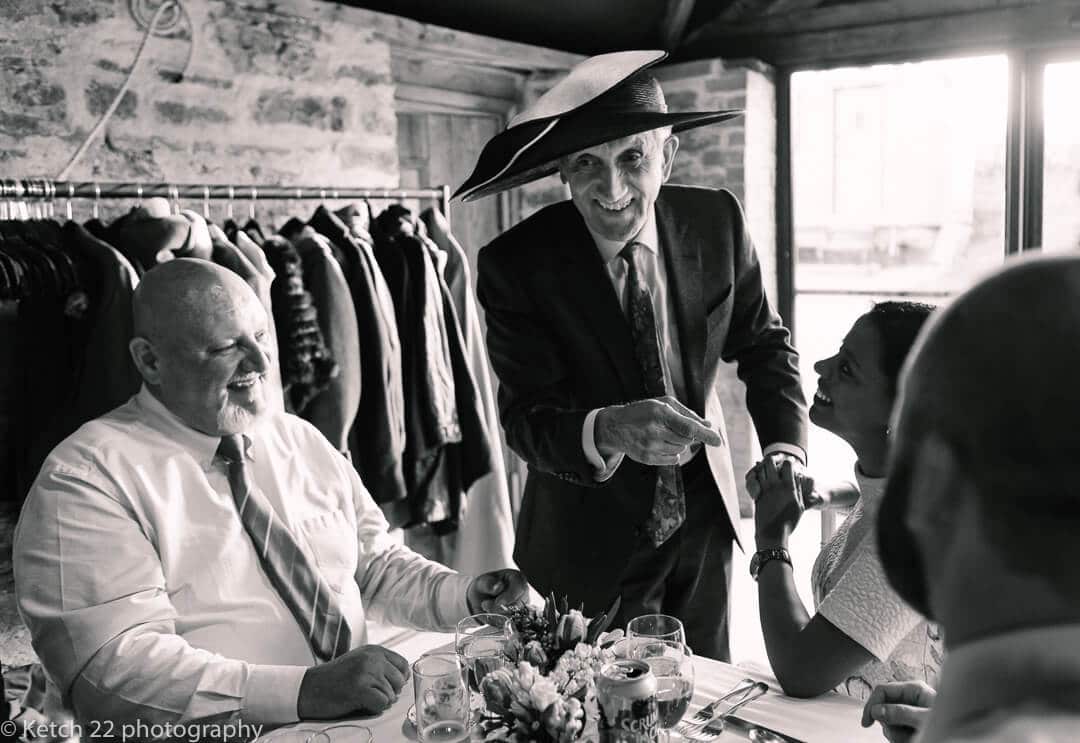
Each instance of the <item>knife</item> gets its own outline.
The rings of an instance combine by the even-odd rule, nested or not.
[[[725,726],[730,726],[737,729],[749,738],[754,731],[759,731],[750,739],[760,743],[804,743],[806,742],[758,723],[754,723],[737,716],[724,716]]]

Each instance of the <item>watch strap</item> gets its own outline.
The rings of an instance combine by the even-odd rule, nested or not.
[[[790,566],[792,565],[790,554],[786,548],[778,547],[772,547],[759,550],[753,555],[750,564],[750,573],[752,578],[756,581],[761,570],[769,561],[778,560],[785,562]]]

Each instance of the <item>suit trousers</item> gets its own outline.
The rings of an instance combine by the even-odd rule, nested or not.
[[[684,624],[688,645],[698,655],[729,662],[729,597],[734,533],[702,448],[692,460],[683,466],[683,478],[686,501],[686,519],[682,526],[662,545],[656,547],[647,534],[642,534],[619,580],[619,591],[622,598],[619,613],[612,627],[625,627],[630,619],[645,614],[666,614],[678,617]]]

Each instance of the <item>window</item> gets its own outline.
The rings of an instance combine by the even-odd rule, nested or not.
[[[1005,56],[796,72],[791,79],[791,120],[794,223],[796,343],[802,359],[801,370],[808,400],[818,385],[813,363],[834,353],[854,321],[877,301],[902,298],[939,304],[1003,260],[1005,249],[1005,175],[1009,66]],[[809,446],[813,473],[822,480],[851,479],[854,453],[836,437],[812,426]],[[1074,240],[1080,237],[1080,183],[1073,186],[1075,221]],[[1080,174],[1080,151],[1072,161]]]
[[[1080,61],[1048,63],[1043,71],[1044,81],[1043,97],[1044,127],[1042,230],[1042,247],[1044,251],[1063,252],[1080,252],[1080,97],[1076,94],[1080,86]]]

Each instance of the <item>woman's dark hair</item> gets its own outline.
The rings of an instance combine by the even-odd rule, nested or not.
[[[879,333],[882,341],[882,354],[881,361],[882,369],[889,379],[894,391],[904,362],[924,324],[936,307],[929,304],[907,301],[888,301],[875,304],[868,315]]]

